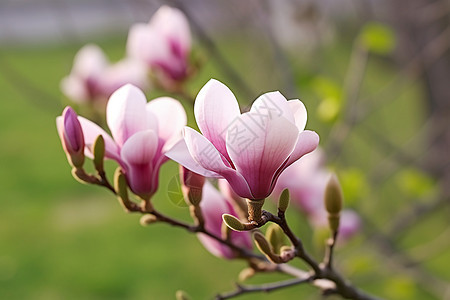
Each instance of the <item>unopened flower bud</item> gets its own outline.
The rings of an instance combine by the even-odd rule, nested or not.
[[[104,139],[102,135],[99,135],[95,141],[92,148],[94,157],[93,160],[95,168],[99,173],[103,173],[104,171],[104,162],[105,148],[105,144]]]
[[[289,191],[290,190],[286,189],[281,193],[278,204],[278,209],[279,211],[284,213],[287,209],[289,205],[290,198]]]
[[[280,252],[281,247],[285,245],[286,243],[286,237],[281,227],[276,224],[272,223],[274,224],[270,224],[268,228],[267,227],[266,235],[265,235],[275,253],[279,254]]]
[[[202,198],[202,192],[203,186],[205,182],[205,178],[204,177],[193,172],[180,165],[180,177],[182,185],[182,192],[186,202],[191,205],[198,206]]]
[[[119,201],[122,205],[125,210],[129,211],[133,210],[133,205],[137,205],[129,199],[128,190],[128,184],[125,176],[122,171],[120,167],[116,169],[114,176],[114,185]]]
[[[140,218],[140,223],[142,226],[146,226],[150,224],[154,223],[158,221],[157,217],[151,214],[146,214]]]
[[[223,214],[222,217],[224,223],[231,229],[235,231],[245,231],[246,229],[246,228],[245,224],[235,217],[229,214]]]
[[[339,182],[335,174],[332,174],[327,184],[325,192],[325,207],[328,213],[332,215],[336,215],[339,214],[342,208],[343,204],[343,195],[341,187]]]
[[[238,277],[239,281],[244,281],[254,276],[255,274],[255,269],[251,268],[245,268],[240,272]]]
[[[73,109],[69,106],[64,109],[62,116],[57,118],[57,124],[58,130],[64,151],[66,152],[68,160],[71,165],[76,168],[82,168],[84,161],[84,149],[85,145],[83,131],[77,115]]]
[[[253,237],[258,248],[268,259],[275,263],[281,263],[283,262],[280,256],[274,253],[269,243],[266,239],[263,234],[259,232],[254,232]]]
[[[189,300],[191,299],[188,294],[184,291],[182,290],[178,290],[176,293],[176,300]]]

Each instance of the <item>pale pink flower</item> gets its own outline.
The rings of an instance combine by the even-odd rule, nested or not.
[[[133,25],[130,29],[127,42],[127,49],[128,55],[144,62],[152,69],[158,72],[162,72],[165,76],[172,80],[177,81],[184,79],[187,76],[188,58],[191,47],[191,35],[189,25],[185,16],[180,10],[166,6],[162,6],[153,16],[148,24],[140,23]]]
[[[203,195],[200,204],[205,222],[205,229],[217,236],[221,236],[222,232],[222,214],[230,214],[236,216],[235,211],[229,199],[219,192],[210,182],[206,181],[203,187]],[[204,234],[199,233],[198,238],[207,250],[216,256],[230,259],[236,257],[236,253],[231,248]],[[243,232],[231,231],[230,241],[235,245],[242,248],[250,250],[252,249],[252,244],[249,232]]]
[[[167,97],[158,98],[147,103],[144,93],[138,88],[128,83],[113,93],[108,102],[106,115],[108,124],[112,137],[96,124],[82,117],[78,117],[83,130],[86,147],[86,155],[91,156],[91,147],[99,135],[103,136],[105,143],[105,157],[117,161],[123,169],[127,178],[129,186],[134,193],[148,199],[156,192],[158,185],[159,168],[168,159],[165,154],[181,137],[181,131],[187,121],[185,112],[181,104],[174,99]]]
[[[317,149],[304,156],[285,170],[280,176],[274,190],[273,198],[278,198],[281,193],[284,189],[289,189],[291,201],[291,203],[299,208],[303,212],[308,215],[314,214],[320,210],[324,210],[324,197],[325,189],[329,179],[330,173],[324,166],[324,155],[320,149]]]
[[[316,228],[328,228],[328,214],[325,209],[324,200],[325,190],[331,174],[324,166],[324,155],[321,149],[317,149],[304,156],[285,170],[279,178],[273,193],[273,197],[277,200],[279,196],[284,189],[289,188],[291,203],[306,215],[311,225]],[[344,241],[350,239],[353,235],[357,233],[360,227],[360,218],[358,214],[352,210],[345,209],[341,213],[339,232],[339,237]]]
[[[318,146],[319,137],[315,132],[304,130],[307,118],[306,109],[300,100],[287,100],[281,93],[277,92],[266,93],[255,100],[249,112],[241,114],[237,100],[231,91],[223,84],[213,78],[200,91],[195,101],[194,112],[198,126],[202,134],[186,126],[184,133],[184,141],[177,144],[167,155],[172,159],[189,169],[206,177],[222,177],[226,179],[237,194],[241,197],[251,199],[263,199],[270,195],[279,176],[286,168],[305,154],[310,152]]]
[[[79,167],[83,165],[84,159],[84,147],[85,147],[83,131],[77,115],[74,110],[70,107],[66,107],[63,112],[61,117],[57,117],[57,125],[58,133],[60,137],[63,148],[70,162],[74,167]]]
[[[125,84],[130,83],[143,89],[147,87],[148,83],[146,66],[135,60],[128,58],[111,65],[105,54],[97,45],[89,44],[80,49],[75,57],[72,69],[69,75],[61,80],[61,87],[62,91],[67,97],[76,102],[85,102],[99,100],[105,100],[117,89]]]

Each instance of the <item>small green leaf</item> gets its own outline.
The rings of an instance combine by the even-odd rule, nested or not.
[[[222,217],[223,220],[226,225],[231,229],[235,231],[242,231],[246,230],[246,228],[245,226],[240,220],[233,216],[228,214],[223,214]]]

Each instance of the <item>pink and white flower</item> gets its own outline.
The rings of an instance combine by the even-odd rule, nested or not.
[[[127,51],[129,56],[144,62],[153,70],[161,73],[171,80],[176,81],[184,79],[187,75],[188,62],[187,62],[191,47],[191,35],[189,25],[185,16],[180,10],[166,6],[162,6],[154,15],[148,24],[140,23],[133,25],[130,29],[127,42]]]
[[[325,209],[324,202],[325,190],[331,174],[324,166],[325,157],[321,149],[317,149],[303,157],[286,169],[280,176],[273,193],[274,198],[278,198],[281,193],[284,189],[289,189],[290,195],[291,203],[306,215],[311,225],[315,228],[328,228],[328,215]],[[359,215],[354,210],[346,209],[341,212],[339,231],[339,239],[343,240],[347,240],[357,233],[360,227],[361,223]]]
[[[130,83],[142,88],[146,88],[148,84],[147,75],[147,70],[144,65],[133,59],[127,58],[112,65],[102,50],[97,45],[89,44],[79,50],[75,57],[72,69],[69,76],[65,77],[61,82],[61,90],[67,97],[76,102],[84,102],[100,100],[105,100],[117,89],[125,84]]]
[[[222,213],[230,214],[236,216],[235,211],[229,199],[219,192],[210,182],[206,181],[203,187],[202,200],[200,204],[205,222],[205,229],[217,236],[221,236],[222,232]],[[206,235],[199,232],[198,238],[207,250],[216,256],[231,259],[236,257],[236,253],[229,247]],[[242,248],[250,250],[252,249],[252,244],[249,232],[241,232],[231,231],[230,241],[235,245]]]
[[[157,191],[159,170],[162,164],[168,160],[165,154],[181,137],[181,131],[187,120],[185,112],[181,104],[174,99],[167,97],[158,98],[147,103],[144,93],[138,88],[128,83],[113,93],[107,105],[107,123],[112,134],[112,137],[96,124],[82,117],[78,117],[84,134],[84,139],[86,146],[86,155],[92,157],[91,147],[99,135],[103,136],[105,143],[105,157],[117,161],[124,170],[129,186],[134,193],[146,199],[150,198]]]
[[[305,154],[310,152],[318,146],[319,136],[313,131],[304,130],[306,123],[307,115],[305,107],[301,101],[296,99],[287,101],[285,97],[279,92],[266,93],[255,100],[249,112],[241,114],[237,100],[231,91],[219,81],[212,79],[200,91],[195,101],[194,112],[198,126],[202,134],[186,126],[184,132],[184,140],[176,145],[167,155],[172,159],[189,169],[206,177],[222,177],[226,179],[234,190],[240,197],[256,200],[265,198],[270,195],[280,174],[290,165]]]

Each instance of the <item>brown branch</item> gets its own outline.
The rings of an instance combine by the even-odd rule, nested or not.
[[[236,290],[231,292],[220,294],[215,297],[216,300],[220,300],[233,298],[242,295],[257,292],[263,292],[268,293],[277,290],[289,287],[306,283],[310,283],[313,279],[311,275],[310,277],[306,278],[298,278],[279,282],[275,283],[271,283],[259,285],[244,285],[236,284]]]

